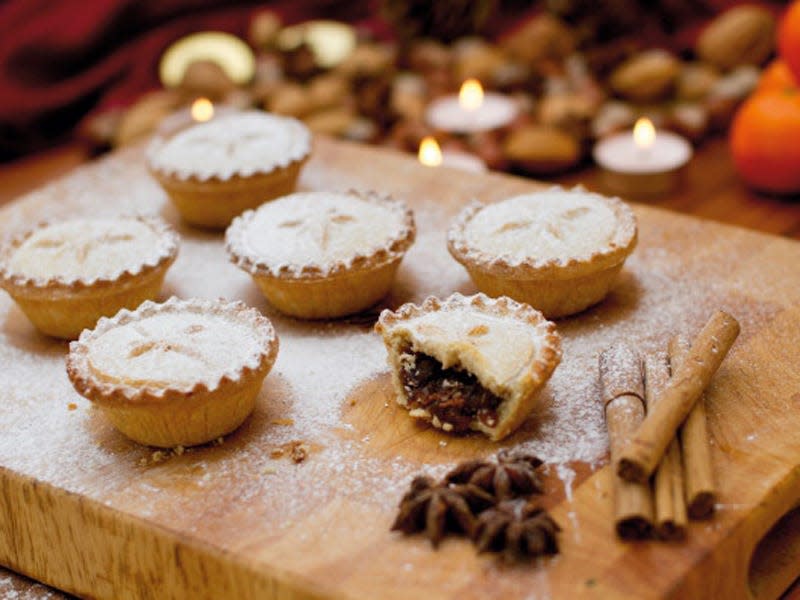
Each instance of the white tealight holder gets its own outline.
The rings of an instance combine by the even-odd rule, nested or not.
[[[602,140],[595,145],[593,153],[595,161],[603,170],[603,180],[608,190],[622,195],[637,196],[651,196],[663,194],[675,188],[680,177],[682,168],[687,164],[693,153],[691,144],[683,137],[670,132],[661,131],[657,133],[651,122],[646,117],[638,120],[633,131],[614,135]]]
[[[465,134],[491,130],[507,126],[517,117],[519,110],[517,103],[510,97],[494,92],[485,93],[477,80],[469,79],[463,83],[458,96],[451,95],[434,100],[429,106],[426,112],[426,122],[432,127],[438,130],[458,134]]]

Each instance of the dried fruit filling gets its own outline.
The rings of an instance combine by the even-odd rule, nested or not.
[[[414,352],[409,349],[402,353],[400,373],[410,410],[421,409],[427,411],[433,423],[447,431],[462,432],[469,430],[471,424],[476,418],[488,427],[494,427],[498,421],[497,408],[502,400],[480,384],[474,375],[462,369],[455,367],[444,369],[439,361],[421,352]]]

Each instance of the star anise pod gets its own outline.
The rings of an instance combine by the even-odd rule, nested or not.
[[[460,464],[446,475],[445,481],[449,483],[473,484],[494,495],[497,501],[505,500],[521,496],[525,496],[535,493],[542,493],[543,489],[541,480],[536,470],[542,463],[540,459],[530,454],[512,453],[502,450],[496,456],[495,461],[472,460]]]
[[[561,529],[544,509],[532,503],[522,503],[518,501],[503,501],[495,507],[482,512],[478,517],[473,540],[479,552],[502,552],[507,559],[525,556],[532,557],[558,553],[557,533]]]
[[[423,531],[435,548],[447,532],[463,533],[470,537],[474,535],[476,524],[476,513],[492,505],[494,501],[492,496],[479,487],[469,484],[459,484],[435,483],[432,478],[425,476],[417,476],[412,480],[410,488],[401,500],[398,514],[391,529],[408,534]]]

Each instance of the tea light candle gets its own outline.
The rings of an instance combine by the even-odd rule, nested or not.
[[[427,136],[421,141],[418,153],[418,159],[423,165],[431,167],[445,166],[470,172],[481,173],[487,170],[486,164],[477,156],[469,153],[457,151],[447,150],[443,152],[434,138]]]
[[[640,118],[636,123],[632,132],[617,134],[602,140],[595,146],[593,154],[596,162],[603,170],[604,181],[609,189],[616,193],[632,195],[653,195],[665,193],[676,185],[681,170],[692,156],[692,147],[685,138],[670,132],[657,132],[649,118]]]
[[[426,120],[428,124],[438,130],[456,133],[472,133],[494,129],[509,125],[516,117],[519,111],[517,104],[514,100],[504,95],[496,93],[485,93],[480,83],[474,79],[468,79],[462,85],[458,96],[445,96],[432,102],[426,112]]]

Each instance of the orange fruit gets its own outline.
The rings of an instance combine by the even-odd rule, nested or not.
[[[755,189],[778,194],[792,194],[800,192],[800,96],[800,90],[796,88],[766,91],[752,95],[740,108],[734,118],[730,132],[730,147],[736,168],[746,183]]]
[[[794,88],[798,87],[797,81],[788,67],[785,61],[778,59],[774,59],[763,71],[758,83],[755,93],[773,90],[781,91],[790,88]]]
[[[778,30],[778,48],[780,56],[786,63],[797,80],[800,81],[800,1],[795,0],[788,8],[781,18]]]

